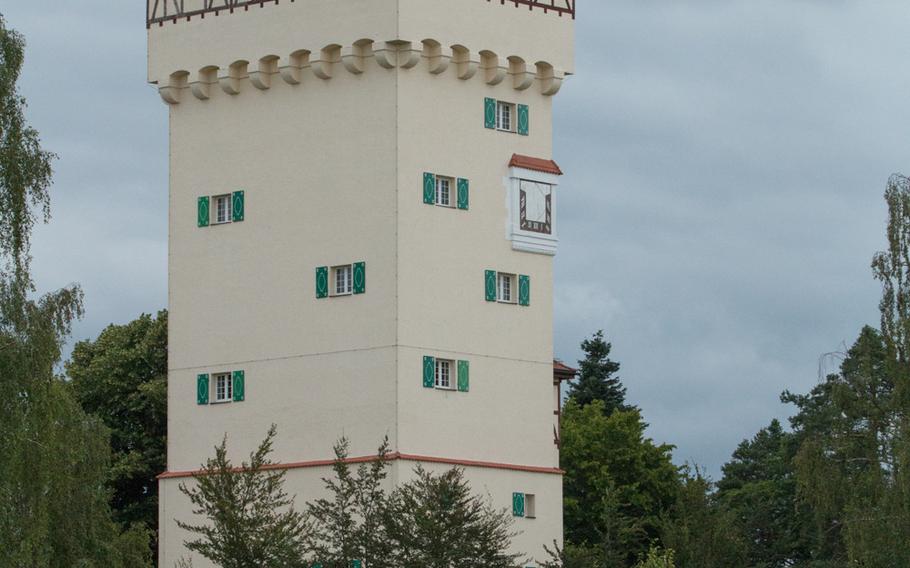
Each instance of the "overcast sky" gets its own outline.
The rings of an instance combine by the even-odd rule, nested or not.
[[[579,358],[578,342],[602,327],[611,341],[631,402],[642,407],[654,440],[677,444],[676,461],[696,461],[715,475],[737,444],[776,417],[786,418],[791,410],[778,403],[781,390],[807,391],[818,381],[819,357],[853,341],[863,324],[877,324],[878,287],[868,269],[872,254],[884,245],[885,208],[881,197],[889,173],[910,170],[910,73],[910,36],[906,32],[910,6],[905,0],[578,0],[577,73],[556,98],[555,158],[566,172],[560,194],[560,251],[556,262],[555,343],[557,355],[571,363]],[[30,104],[28,116],[49,149],[58,153],[52,224],[38,230],[33,251],[39,286],[46,290],[77,280],[85,288],[87,315],[75,328],[75,339],[92,338],[110,322],[121,323],[166,306],[167,110],[145,79],[144,7],[142,0],[4,0],[0,12],[28,39],[27,62],[21,87]]]

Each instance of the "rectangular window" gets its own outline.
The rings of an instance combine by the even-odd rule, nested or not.
[[[215,398],[216,402],[231,402],[233,398],[233,393],[232,382],[230,373],[214,374],[215,382],[215,391],[216,396]]]
[[[444,177],[438,176],[436,178],[436,205],[447,207],[452,207],[451,196],[452,179]]]
[[[525,494],[525,518],[532,519],[536,518],[536,500],[535,495],[531,494]]]
[[[231,204],[231,195],[222,195],[213,197],[215,205],[215,223],[218,224],[230,223],[232,221]]]
[[[514,105],[501,101],[497,101],[497,130],[512,132],[513,128]]]
[[[498,273],[498,294],[497,298],[499,302],[510,303],[514,303],[514,289],[515,275],[511,274]]]
[[[332,267],[334,284],[333,295],[337,296],[342,295],[351,295],[353,290],[352,265],[344,265],[340,266]]]
[[[453,389],[453,384],[451,378],[452,361],[436,359],[435,370],[435,387],[441,389],[445,389],[449,390]]]

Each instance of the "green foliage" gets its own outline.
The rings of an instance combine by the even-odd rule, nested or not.
[[[746,556],[750,565],[759,568],[783,567],[808,561],[811,544],[805,528],[809,517],[806,507],[797,501],[797,482],[793,464],[798,445],[796,435],[784,431],[779,421],[773,420],[768,427],[758,432],[753,439],[742,442],[734,453],[732,459],[723,468],[724,476],[718,484],[718,499],[721,505],[733,518],[748,548]]]
[[[126,524],[141,523],[153,530],[157,529],[158,484],[155,476],[166,469],[167,340],[167,311],[160,311],[156,319],[146,314],[125,325],[112,325],[105,329],[95,341],[83,341],[76,344],[66,368],[74,394],[85,411],[100,418],[111,431],[112,466],[110,484],[113,494],[112,503],[116,521]]]
[[[326,568],[349,568],[352,560],[361,560],[368,566],[378,568],[389,566],[389,547],[385,532],[384,519],[388,504],[385,486],[388,473],[389,442],[386,437],[378,450],[378,459],[359,465],[355,474],[348,462],[350,443],[345,437],[334,446],[335,460],[333,465],[334,479],[324,478],[323,482],[331,498],[322,498],[308,504],[308,513],[315,522],[312,535],[312,547],[316,559]]]
[[[40,218],[47,222],[50,215],[50,204],[49,189],[52,179],[52,168],[51,163],[56,155],[41,148],[39,133],[27,124],[24,114],[27,102],[18,92],[17,84],[24,61],[24,40],[20,34],[6,27],[4,19],[0,14],[0,212],[0,248],[12,269],[13,281],[20,283],[22,293],[29,288],[29,248],[31,233],[35,222]]]
[[[698,468],[686,467],[683,472],[682,483],[676,502],[666,513],[662,530],[663,545],[675,551],[675,562],[682,568],[700,568],[707,565],[713,568],[739,568],[743,566],[756,566],[747,560],[747,543],[742,534],[736,515],[719,504],[711,481],[702,475]]]
[[[261,444],[239,468],[235,468],[227,457],[227,438],[215,450],[215,457],[207,460],[200,473],[196,475],[192,486],[182,483],[179,490],[189,498],[194,508],[194,514],[205,518],[206,523],[195,525],[177,520],[178,526],[200,537],[185,543],[188,549],[200,554],[222,568],[243,568],[266,566],[273,568],[301,568],[307,566],[305,543],[310,527],[305,516],[294,510],[292,497],[287,495],[283,487],[286,470],[278,468],[268,458],[277,432],[274,424]]]
[[[678,471],[671,461],[672,446],[655,444],[644,435],[646,426],[637,410],[618,411],[606,416],[603,401],[594,401],[583,408],[570,399],[563,414],[561,464],[566,473],[564,481],[565,510],[564,514],[566,539],[569,543],[603,550],[602,560],[606,566],[630,566],[649,550],[650,544],[660,537],[663,512],[675,502],[678,489]]]
[[[675,554],[673,550],[663,550],[652,545],[646,557],[641,560],[634,568],[676,568],[675,559]]]
[[[830,375],[808,395],[802,396],[784,393],[782,399],[798,406],[798,413],[791,421],[801,445],[794,459],[798,497],[811,508],[810,527],[813,533],[812,557],[844,563],[864,548],[880,546],[865,538],[857,539],[856,535],[906,522],[907,511],[886,515],[882,512],[894,505],[890,496],[897,487],[901,462],[899,454],[901,422],[905,414],[893,395],[895,391],[893,377],[889,372],[889,357],[883,336],[867,326],[845,356],[839,373]]]
[[[401,485],[392,495],[386,515],[386,532],[392,546],[392,566],[407,566],[413,568],[430,568],[441,566],[456,568],[471,568],[477,566],[493,568],[510,568],[516,565],[520,555],[507,553],[514,535],[510,530],[513,521],[508,511],[494,509],[488,499],[473,495],[461,469],[456,468],[437,475],[417,466],[413,480]]]
[[[582,408],[596,401],[601,401],[603,405],[603,411],[608,415],[619,410],[631,410],[625,403],[626,390],[619,378],[612,375],[620,370],[620,364],[609,359],[612,346],[604,340],[602,329],[580,344],[587,357],[579,362],[579,379],[570,385],[569,398]]]
[[[52,153],[42,150],[37,132],[27,125],[24,116],[25,102],[15,87],[24,58],[24,40],[0,19],[0,260],[3,270],[0,274],[0,567],[59,568],[102,566],[116,568],[136,568],[150,565],[147,531],[140,527],[124,532],[112,521],[105,484],[109,467],[109,433],[100,421],[85,414],[54,371],[72,321],[82,314],[82,293],[76,285],[33,299],[34,286],[30,274],[29,242],[34,222],[48,219]]]

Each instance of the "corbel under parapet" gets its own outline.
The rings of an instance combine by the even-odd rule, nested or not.
[[[361,74],[364,70],[366,60],[373,56],[372,46],[374,41],[368,39],[360,39],[351,46],[342,48],[341,53],[341,59],[345,69],[354,74]]]
[[[241,80],[249,78],[248,69],[249,61],[241,60],[233,63],[226,69],[224,73],[219,72],[218,82],[223,92],[230,95],[236,95],[240,93],[241,84]]]
[[[428,39],[423,41],[423,48],[422,57],[427,61],[429,73],[438,75],[446,71],[449,65],[452,56],[443,53],[443,46],[437,41]]]
[[[314,74],[321,79],[327,80],[332,78],[335,64],[341,62],[341,46],[337,44],[333,44],[323,48],[320,52],[320,57],[310,62],[311,68]]]
[[[524,60],[516,56],[512,56],[508,58],[509,64],[509,69],[508,73],[512,79],[512,85],[514,89],[521,91],[528,89],[533,84],[536,77],[536,73],[528,70],[528,67]]]
[[[197,99],[202,100],[208,100],[211,96],[211,86],[218,83],[218,68],[214,66],[208,66],[199,70],[197,74],[197,80],[190,83],[190,90]]]
[[[551,65],[545,62],[539,62],[536,64],[537,70],[537,81],[539,82],[541,94],[545,96],[553,96],[558,93],[566,76],[564,72],[556,69]]]
[[[483,71],[483,77],[485,82],[489,85],[494,86],[500,84],[505,78],[508,71],[508,61],[500,58],[495,53],[488,51],[480,51],[481,63],[480,67]]]
[[[455,65],[457,77],[462,80],[467,80],[473,78],[477,71],[480,64],[478,60],[472,58],[471,51],[465,47],[460,45],[455,45],[451,47],[453,52],[452,61]]]
[[[249,73],[250,81],[256,89],[267,90],[271,88],[272,84],[272,76],[279,74],[278,67],[279,57],[274,55],[270,55],[260,59],[257,70]]]
[[[170,105],[175,105],[180,103],[182,92],[188,88],[188,82],[189,72],[185,71],[178,71],[173,73],[169,76],[165,85],[158,88],[159,94],[164,102]]]
[[[303,70],[310,67],[309,61],[310,51],[306,50],[299,50],[294,52],[288,57],[287,61],[279,64],[279,72],[283,80],[290,85],[299,85],[302,81]]]

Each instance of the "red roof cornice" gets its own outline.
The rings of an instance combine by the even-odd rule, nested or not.
[[[516,154],[514,153],[508,166],[543,172],[558,175],[563,175],[562,171],[555,161],[546,159],[538,158]]]

